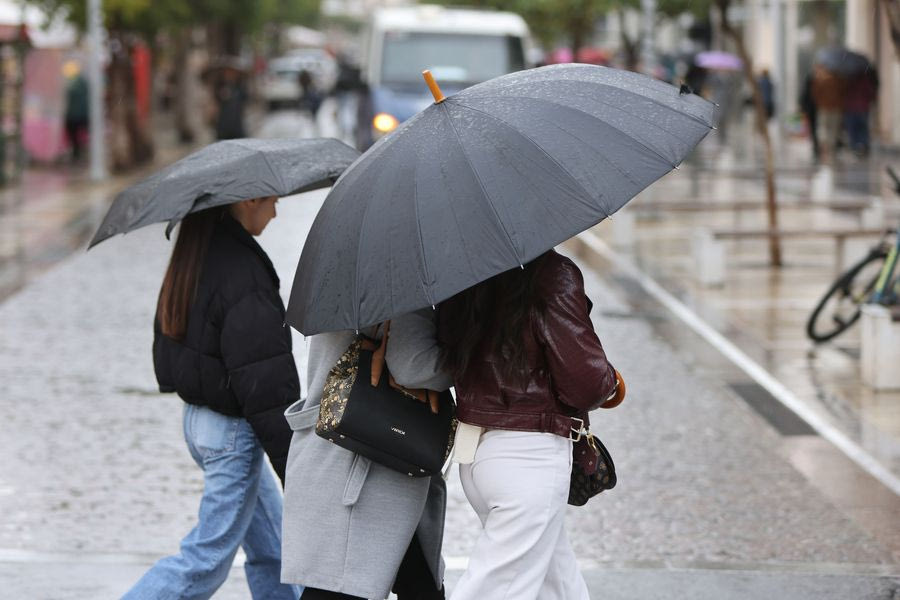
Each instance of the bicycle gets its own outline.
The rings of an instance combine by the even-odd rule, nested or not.
[[[882,239],[869,252],[864,258],[838,277],[814,309],[807,323],[806,330],[808,336],[817,343],[828,341],[850,328],[860,317],[862,304],[876,303],[888,306],[897,305],[900,291],[900,276],[894,278],[894,273],[900,252],[900,226],[896,229],[887,229]],[[900,179],[891,167],[887,167],[887,172],[894,182],[896,194],[900,195]],[[891,236],[895,236],[895,241],[891,242]]]

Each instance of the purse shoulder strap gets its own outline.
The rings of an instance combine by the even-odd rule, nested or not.
[[[380,345],[374,352],[372,357],[371,372],[371,385],[374,387],[379,384],[385,365],[385,360],[386,352],[390,329],[390,322],[389,320],[384,323],[384,330]],[[378,329],[381,325],[376,326],[376,336]]]

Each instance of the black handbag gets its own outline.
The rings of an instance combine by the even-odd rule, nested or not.
[[[615,467],[611,456],[604,445],[588,430],[580,430],[574,439],[573,448],[573,458],[569,492],[568,504],[575,506],[582,506],[591,498],[604,491],[614,488],[617,482]]]
[[[380,345],[370,338],[359,336],[342,355],[327,377],[316,428],[317,435],[390,468],[413,477],[431,476],[440,472],[451,451],[456,429],[455,406],[450,391],[410,390],[396,384],[384,364],[390,324],[388,320]],[[430,403],[436,400],[440,411],[433,414]]]

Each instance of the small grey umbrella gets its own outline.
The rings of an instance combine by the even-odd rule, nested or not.
[[[283,196],[330,186],[359,155],[358,151],[334,139],[257,139],[248,138],[216,142],[170,165],[118,194],[88,248],[114,235],[127,232],[153,223],[168,222],[167,236],[178,222],[189,213],[246,199],[273,196]]]
[[[644,75],[596,66],[564,64],[517,72],[479,84],[444,99],[436,91],[436,102],[375,144],[337,182],[314,221],[298,264],[286,321],[306,335],[331,330],[358,329],[403,313],[437,304],[464,289],[532,259],[615,212],[642,189],[678,165],[712,128],[713,105],[701,98]]]
[[[818,50],[815,55],[815,64],[820,65],[828,70],[840,75],[851,76],[871,68],[872,66],[868,58],[861,54],[851,51],[846,48],[838,46],[828,46]]]

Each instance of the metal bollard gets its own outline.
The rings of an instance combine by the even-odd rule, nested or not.
[[[626,209],[622,209],[617,212],[611,217],[612,233],[612,242],[614,247],[622,249],[629,249],[634,246],[635,238],[635,216],[633,212]]]
[[[834,177],[833,170],[828,165],[822,165],[812,178],[811,185],[811,199],[814,201],[825,201],[832,197],[834,193]]]
[[[861,371],[863,383],[878,391],[900,389],[900,371],[897,367],[900,363],[900,322],[893,322],[888,308],[878,305],[864,305],[862,309],[861,324],[862,329],[861,350]]]
[[[700,283],[707,286],[720,286],[724,284],[726,271],[725,258],[725,245],[720,241],[716,240],[711,231],[705,228],[696,228],[692,240],[692,251],[697,268],[697,276]]]

